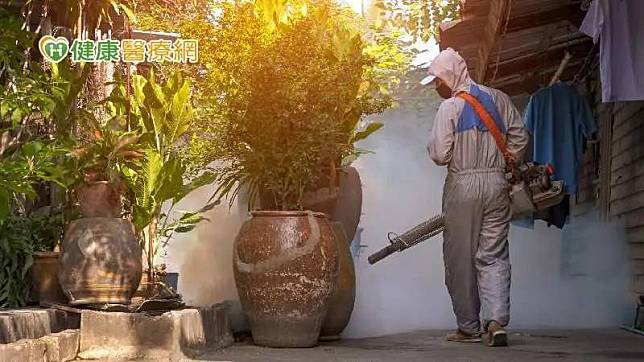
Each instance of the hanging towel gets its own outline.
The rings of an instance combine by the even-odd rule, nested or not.
[[[644,0],[594,0],[589,9],[580,28],[581,32],[592,37],[594,42],[600,41],[600,72],[602,87],[602,102],[644,100]]]
[[[597,130],[597,126],[586,100],[580,96],[574,86],[558,83],[550,87],[540,90],[532,96],[527,106],[524,116],[524,122],[532,137],[532,159],[541,164],[551,163],[555,169],[555,178],[565,182],[566,193],[571,194],[575,193],[577,185],[577,169],[581,164],[585,139],[591,137]]]

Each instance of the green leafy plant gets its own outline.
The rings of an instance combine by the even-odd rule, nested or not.
[[[0,280],[4,281],[0,285],[0,308],[24,306],[30,286],[29,271],[33,263],[33,252],[41,252],[52,251],[62,236],[63,230],[63,218],[61,213],[49,214],[49,207],[44,210],[39,210],[29,215],[13,215],[0,220]]]
[[[354,144],[381,128],[382,124],[374,123],[358,127],[364,115],[382,112],[393,105],[392,93],[407,58],[394,41],[368,34],[365,26],[356,15],[332,1],[298,1],[276,2],[267,0],[250,3],[225,4],[212,32],[208,32],[213,53],[206,61],[212,62],[208,79],[216,110],[210,122],[214,125],[217,156],[222,162],[215,197],[220,199],[228,196],[231,203],[242,187],[249,187],[252,205],[260,192],[270,197],[277,208],[284,210],[303,208],[302,202],[305,192],[331,184],[335,167],[349,162],[362,152]]]
[[[18,146],[12,147],[5,151],[0,158],[0,220],[9,215],[12,206],[20,202],[22,198],[31,199],[36,197],[34,185],[40,182],[53,182],[65,188],[63,181],[66,170],[55,162],[57,157],[63,155],[65,150],[53,144],[46,144],[37,140],[26,142]]]
[[[123,168],[132,167],[136,159],[142,156],[138,143],[139,135],[135,132],[130,132],[122,131],[118,128],[111,127],[109,123],[103,125],[96,122],[87,134],[78,141],[78,147],[70,153],[76,159],[78,168],[83,171],[78,174],[76,183],[94,181],[109,181],[115,185],[119,185],[121,181],[121,175]]]
[[[3,282],[0,285],[0,308],[21,306],[25,305],[29,289],[29,282],[28,273],[33,263],[33,245],[19,220],[12,217],[0,219],[0,278]]]
[[[26,208],[25,201],[36,199],[37,195],[35,187],[38,183],[51,182],[64,186],[62,182],[65,171],[63,167],[55,162],[56,158],[64,154],[64,150],[52,144],[47,144],[34,140],[10,147],[0,156],[0,281],[0,307],[15,307],[24,305],[29,288],[28,272],[33,261],[32,256],[33,251],[50,247],[50,243],[56,240],[53,236],[57,227],[57,219],[28,219],[24,216]]]
[[[136,229],[141,234],[145,234],[149,265],[153,265],[153,258],[162,243],[167,243],[175,232],[186,232],[191,230],[201,221],[206,220],[201,214],[211,209],[217,203],[210,203],[195,211],[181,211],[179,218],[173,218],[172,212],[176,204],[195,189],[213,182],[216,176],[212,171],[206,170],[190,180],[186,180],[186,167],[179,153],[185,147],[192,122],[191,83],[178,72],[169,76],[166,82],[157,82],[155,74],[152,70],[148,76],[136,75],[132,77],[132,96],[127,100],[124,85],[116,87],[107,104],[115,118],[129,113],[133,129],[142,156],[132,165],[121,166],[121,172],[130,190],[128,196],[131,203],[132,219]],[[168,211],[161,212],[166,206]]]
[[[64,218],[62,212],[39,212],[38,210],[30,215],[21,219],[24,226],[24,230],[33,245],[34,252],[49,252],[54,251],[55,247],[60,243],[64,230]],[[51,210],[48,206],[47,211]]]

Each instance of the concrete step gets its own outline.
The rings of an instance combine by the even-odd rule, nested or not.
[[[16,342],[5,344],[0,344],[0,361],[7,362],[21,362],[25,361],[34,362],[63,362],[73,360],[76,358],[79,346],[79,341],[80,337],[79,330],[65,330],[65,331],[54,333],[35,339],[23,339]]]
[[[177,360],[192,358],[211,350],[223,348],[233,344],[233,340],[227,308],[223,303],[205,308],[192,308],[167,312],[160,315],[154,315],[143,313],[133,313],[86,311],[81,312],[80,343],[80,350],[78,357],[85,359],[98,359],[117,360],[132,359]]]
[[[54,333],[69,329],[78,329],[80,326],[80,316],[77,314],[55,309],[22,308],[21,309],[5,310],[0,310],[0,344],[12,343],[24,339],[36,339]]]

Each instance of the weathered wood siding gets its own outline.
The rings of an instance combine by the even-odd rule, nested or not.
[[[632,291],[644,294],[644,102],[620,102],[614,104],[611,151],[611,177],[610,210],[611,216],[623,218],[630,251],[632,275]]]

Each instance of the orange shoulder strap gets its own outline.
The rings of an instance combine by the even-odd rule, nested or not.
[[[463,99],[472,106],[490,132],[503,155],[507,163],[512,163],[515,161],[515,157],[509,152],[505,138],[497,126],[493,118],[480,102],[475,97],[468,93],[463,91],[456,94],[456,96]]]

